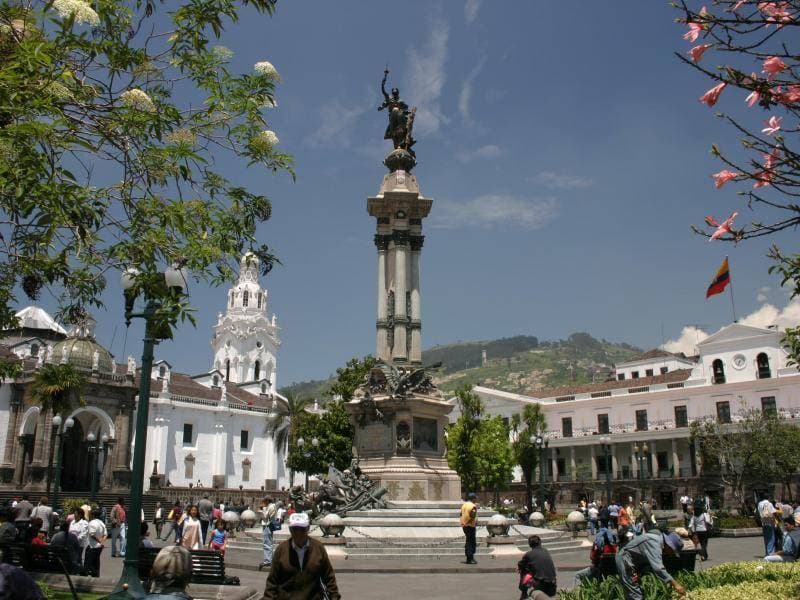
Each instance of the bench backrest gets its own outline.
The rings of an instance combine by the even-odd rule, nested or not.
[[[192,560],[192,582],[197,583],[222,583],[225,579],[225,567],[223,555],[219,551],[211,550],[191,550]]]
[[[27,553],[26,569],[35,572],[62,572],[64,568],[69,568],[70,562],[69,550],[64,546],[36,545],[29,545]]]
[[[23,568],[26,560],[26,554],[27,544],[13,542],[1,545],[0,547],[0,551],[2,551],[2,562],[18,567]]]
[[[138,574],[140,579],[147,580],[150,578],[150,573],[154,562],[157,555],[160,550],[159,548],[151,548],[141,547],[139,551]]]

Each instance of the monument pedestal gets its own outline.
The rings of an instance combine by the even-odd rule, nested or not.
[[[460,476],[447,465],[444,430],[448,422],[447,414],[454,408],[437,396],[414,392],[401,396],[383,392],[368,396],[362,389],[362,394],[346,405],[355,426],[355,443],[361,471],[379,485],[387,489],[386,501],[458,501],[461,497]],[[386,364],[375,368],[368,388],[381,387],[380,374],[392,368]]]

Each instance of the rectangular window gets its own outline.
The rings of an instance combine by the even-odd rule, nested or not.
[[[572,437],[572,417],[566,417],[562,419],[562,437]]]
[[[660,370],[660,374],[667,374],[668,372],[668,367],[661,367]]]
[[[766,416],[776,416],[777,414],[776,401],[775,397],[761,397],[762,413]]]
[[[637,371],[632,371],[631,374],[631,378],[634,379],[638,379],[639,377],[639,372]]]
[[[675,426],[681,428],[688,427],[688,420],[687,407],[683,405],[674,407],[675,419]]]
[[[723,423],[731,423],[730,407],[730,403],[727,401],[716,402],[717,418],[718,422]]]
[[[636,431],[644,431],[648,430],[648,425],[647,410],[636,410]]]
[[[183,430],[183,445],[192,445],[193,437],[193,425],[189,423],[184,423]]]
[[[620,382],[621,381],[625,380],[625,374],[623,373],[618,373],[617,378]]]
[[[645,372],[647,377],[651,377],[655,374],[654,373],[653,369],[646,369],[646,371]]]
[[[608,414],[598,414],[597,418],[598,422],[598,434],[609,434],[609,423]]]
[[[240,450],[245,451],[249,449],[249,431],[243,429],[240,434]]]
[[[557,461],[558,476],[559,480],[566,480],[569,474],[568,475],[566,464],[566,458],[558,458]]]

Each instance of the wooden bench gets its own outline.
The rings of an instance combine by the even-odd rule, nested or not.
[[[34,545],[16,542],[2,545],[3,562],[16,566],[28,571],[39,572],[63,573],[69,569],[71,562],[68,548],[62,546]]]
[[[238,578],[230,578],[225,575],[224,557],[219,551],[211,550],[191,550],[192,572],[191,582],[201,584],[232,585],[239,585]],[[140,580],[149,584],[150,574],[154,562],[160,548],[141,548],[139,554],[139,565],[138,569]]]
[[[665,568],[669,574],[674,576],[683,571],[693,572],[695,569],[697,554],[697,550],[688,550],[680,552],[680,556],[663,556],[662,558]],[[601,578],[617,575],[616,563],[615,560],[616,554],[611,553],[607,553],[602,556],[598,565]]]
[[[1,545],[0,548],[0,552],[2,552],[2,562],[8,564],[21,568],[24,568],[27,544],[13,542]]]

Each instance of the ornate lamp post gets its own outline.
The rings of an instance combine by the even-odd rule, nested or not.
[[[98,484],[97,479],[98,470],[97,468],[98,458],[101,447],[105,447],[109,439],[107,435],[104,433],[99,441],[93,432],[90,432],[86,437],[90,459],[91,477],[91,485],[90,500],[93,502],[96,498]]]
[[[316,450],[319,445],[319,441],[315,436],[311,441],[311,445],[312,447],[310,451],[302,451],[305,445],[305,441],[303,437],[297,439],[296,443],[298,447],[307,461],[312,456],[312,452]],[[305,478],[305,491],[308,492],[309,488],[309,475],[306,469]]]
[[[54,480],[53,485],[53,509],[57,511],[58,507],[60,482],[62,470],[63,438],[67,435],[74,424],[74,419],[70,417],[63,421],[60,415],[55,415],[52,420],[52,425],[56,432],[56,463]]]
[[[549,441],[539,434],[534,438],[534,443],[539,452],[539,489],[538,498],[539,508],[545,516],[545,520],[547,517],[546,512],[544,509],[544,493],[545,471],[544,457],[545,451],[549,445]]]
[[[611,468],[610,459],[611,451],[610,436],[604,435],[599,438],[604,455],[604,460],[606,475],[606,503],[608,506],[611,502]]]
[[[155,345],[169,333],[164,330],[168,316],[159,314],[163,306],[156,298],[144,293],[145,307],[141,312],[134,312],[134,306],[138,293],[136,286],[140,273],[135,269],[128,269],[121,275],[121,284],[125,297],[125,312],[126,326],[129,326],[133,318],[142,318],[145,322],[145,329],[136,417],[135,442],[131,475],[130,504],[127,512],[138,520],[141,510],[145,464],[146,441],[149,406],[151,375]],[[145,593],[138,576],[139,560],[140,527],[128,527],[125,556],[122,573],[110,597],[117,599],[142,598]],[[163,281],[158,282],[178,297],[186,292],[188,274],[183,268],[168,267],[163,274]]]
[[[638,479],[640,480],[641,496],[640,500],[644,501],[644,480],[648,477],[647,473],[648,467],[647,462],[649,450],[647,443],[645,442],[640,449],[638,443],[634,445],[634,452],[638,465]]]

